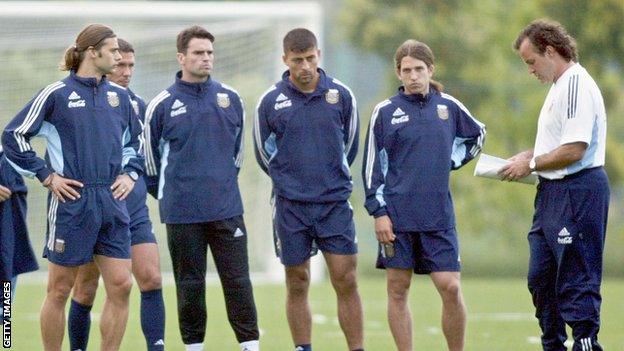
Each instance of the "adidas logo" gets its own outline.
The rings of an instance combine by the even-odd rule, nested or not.
[[[279,102],[283,101],[288,100],[288,96],[287,98],[283,93],[280,93],[278,97],[277,97],[275,101],[278,102]]]
[[[393,117],[405,115],[405,113],[400,107],[398,108],[394,111],[392,115],[395,116]]]
[[[564,227],[558,234],[557,243],[563,245],[568,245],[572,243],[573,239],[573,238],[567,229],[567,228]]]
[[[237,228],[234,234],[234,237],[239,237],[244,236],[244,235],[243,231],[239,228]]]
[[[177,99],[176,99],[173,104],[171,108],[173,109],[177,109],[185,105],[184,104],[184,103]]]
[[[71,91],[73,92],[69,95],[68,99],[71,100],[76,100],[81,99],[81,96],[79,95],[74,91]]]
[[[184,103],[177,99],[176,99],[173,104],[171,108],[172,110],[170,114],[171,117],[175,117],[179,115],[183,114],[187,112],[186,105],[185,107]]]
[[[153,345],[155,346],[162,345],[164,346],[165,344],[164,345],[164,340],[162,339],[160,339],[156,341]]]

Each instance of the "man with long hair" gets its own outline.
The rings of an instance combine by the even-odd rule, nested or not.
[[[464,105],[451,95],[444,93],[442,84],[432,79],[435,69],[433,51],[425,44],[415,40],[406,40],[395,52],[395,72],[402,85],[396,94],[378,104],[374,109],[367,134],[363,170],[366,198],[365,205],[370,215],[375,216],[375,231],[379,245],[377,267],[387,271],[388,320],[398,351],[412,351],[412,321],[408,301],[412,273],[429,275],[442,300],[442,328],[449,351],[463,351],[466,325],[466,311],[460,283],[460,253],[449,181],[451,171],[460,168],[475,157],[481,150],[485,135],[485,126],[475,119]]]
[[[147,190],[144,177],[134,172],[128,173],[135,181],[135,187],[125,200],[130,218],[132,271],[141,294],[140,313],[141,327],[146,340],[147,350],[152,351],[164,350],[165,309],[162,294],[162,282],[157,242],[153,230],[146,201]],[[90,325],[90,313],[96,294],[100,273],[96,264],[92,262],[80,267],[73,291],[68,320],[68,331],[71,350],[86,350],[88,341]],[[133,110],[139,124],[143,126],[146,107],[145,102],[129,88],[135,65],[134,47],[124,39],[118,38],[119,50],[122,57],[115,70],[107,75],[110,83],[126,90],[130,97]]]
[[[143,158],[138,154],[140,127],[134,116],[127,91],[109,84],[105,76],[113,71],[121,58],[115,33],[108,27],[96,23],[84,28],[66,52],[60,69],[69,71],[69,76],[44,88],[10,122],[2,135],[2,143],[8,160],[23,176],[36,177],[49,191],[47,241],[43,252],[49,261],[47,294],[41,312],[41,327],[44,349],[60,351],[64,334],[65,306],[76,277],[79,266],[94,260],[102,274],[107,293],[100,323],[102,335],[100,350],[118,350],[124,333],[128,315],[128,298],[132,284],[131,274],[129,220],[125,199],[135,186],[129,173],[143,174]],[[42,136],[48,141],[45,160],[37,156],[29,142],[36,136]]]

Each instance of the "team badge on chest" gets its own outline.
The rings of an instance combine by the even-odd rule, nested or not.
[[[217,104],[222,108],[226,108],[230,106],[230,100],[228,94],[224,93],[217,93]]]
[[[331,104],[335,104],[338,103],[339,99],[339,91],[336,89],[329,89],[325,96],[327,102]]]
[[[437,113],[439,118],[443,120],[447,120],[449,117],[448,107],[445,105],[438,104],[437,107]]]
[[[118,107],[120,102],[119,97],[116,92],[110,91],[108,91],[107,94],[107,100],[110,106],[113,107]]]

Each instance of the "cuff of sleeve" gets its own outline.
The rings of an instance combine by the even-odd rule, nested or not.
[[[123,173],[125,173],[136,172],[139,177],[143,175],[143,169],[139,169],[128,164],[123,169]]]
[[[591,135],[582,135],[578,134],[580,135],[573,135],[565,136],[561,139],[560,144],[561,145],[573,143],[577,142],[581,142],[585,143],[589,145],[591,141]]]
[[[378,209],[372,214],[374,218],[376,218],[387,215],[387,210],[385,206],[383,207],[381,207]]]
[[[42,183],[47,179],[49,175],[54,173],[47,168],[45,166],[43,169],[39,170],[36,174],[37,179]]]

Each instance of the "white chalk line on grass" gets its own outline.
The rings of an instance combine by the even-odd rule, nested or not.
[[[527,337],[527,343],[532,344],[538,345],[541,344],[541,338],[537,336],[531,336]],[[572,348],[574,343],[574,341],[570,339],[568,339],[564,342],[564,346],[568,348]]]

